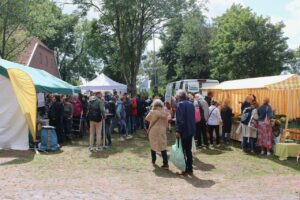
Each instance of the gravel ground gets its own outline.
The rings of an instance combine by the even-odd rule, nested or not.
[[[141,199],[149,200],[158,199],[172,199],[189,200],[212,199],[221,200],[238,199],[277,199],[300,200],[300,165],[296,164],[295,157],[285,161],[280,161],[275,156],[270,158],[245,154],[237,147],[233,146],[223,147],[213,150],[198,150],[194,159],[195,176],[183,177],[177,176],[175,167],[171,165],[170,172],[150,165],[150,155],[148,142],[141,132],[130,141],[120,142],[114,138],[114,148],[98,153],[90,153],[87,148],[87,139],[63,146],[60,152],[56,153],[36,154],[30,151],[0,151],[0,199],[48,199],[85,199],[90,200]],[[169,147],[173,142],[170,135]],[[161,162],[160,156],[157,163]]]

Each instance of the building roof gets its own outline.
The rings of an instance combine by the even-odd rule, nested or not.
[[[54,51],[48,48],[43,42],[38,39],[34,37],[29,41],[29,42],[27,46],[18,57],[16,62],[24,65],[29,66],[40,69],[44,70],[57,77],[60,78],[60,74],[57,66],[55,61],[55,66],[53,67],[43,65],[35,66],[32,62],[33,57],[36,56],[40,56],[35,54],[39,47],[46,51],[53,56],[54,61],[55,59],[54,52]]]

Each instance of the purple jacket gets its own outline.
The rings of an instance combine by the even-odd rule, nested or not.
[[[185,139],[189,137],[194,136],[196,130],[195,129],[195,108],[193,104],[189,101],[185,100],[183,100],[178,103],[177,102],[176,119],[176,132],[180,133],[182,139]]]

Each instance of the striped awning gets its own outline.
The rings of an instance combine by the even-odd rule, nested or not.
[[[256,96],[259,104],[263,102],[264,98],[268,97],[270,100],[270,104],[274,110],[276,108],[276,114],[284,114],[289,115],[290,118],[300,118],[300,76],[296,75],[286,75],[284,76],[276,76],[259,78],[238,80],[224,82],[215,87],[211,88],[204,88],[204,90],[211,91],[214,93],[214,99],[220,103],[226,100],[230,100],[234,113],[239,114],[241,113],[241,106],[240,102],[244,102],[246,95],[252,94]],[[254,87],[250,88],[252,84]]]
[[[273,90],[291,89],[299,89],[300,87],[300,76],[296,75],[293,75],[287,79],[283,81],[268,85],[267,88]]]

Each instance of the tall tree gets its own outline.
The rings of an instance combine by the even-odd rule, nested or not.
[[[162,42],[162,47],[159,51],[158,55],[159,57],[165,65],[167,65],[166,79],[170,81],[172,81],[176,80],[177,76],[176,69],[176,65],[178,62],[179,54],[177,50],[178,48],[178,44],[182,34],[183,30],[183,22],[182,17],[179,17],[175,19],[172,19],[166,31],[161,33],[160,38]]]
[[[120,68],[123,76],[128,86],[129,91],[134,95],[136,92],[136,77],[138,73],[141,61],[141,57],[147,42],[151,37],[152,33],[155,32],[163,26],[166,21],[180,13],[185,1],[183,0],[167,0],[163,1],[159,0],[129,0],[125,1],[119,0],[74,0],[74,2],[86,8],[93,7],[99,12],[101,22],[105,25],[107,30],[110,30],[116,41],[118,46],[118,55],[120,59]]]
[[[59,22],[55,28],[57,32],[51,37],[47,38],[43,40],[48,47],[55,50],[56,57],[59,69],[63,80],[74,83],[78,83],[82,77],[83,79],[89,80],[95,77],[95,73],[99,70],[101,64],[99,60],[94,58],[91,54],[90,40],[94,38],[89,37],[89,31],[91,27],[91,22],[85,19],[80,20],[78,15],[73,14],[71,15],[65,15],[61,14],[59,17]]]
[[[119,54],[119,48],[115,39],[114,35],[112,35],[110,30],[107,30],[107,27],[99,20],[93,20],[91,23],[90,29],[88,30],[86,35],[87,41],[88,51],[90,55],[94,58],[98,58],[98,59],[102,60],[102,64],[103,68],[102,71],[111,78],[116,81],[122,83],[126,83],[122,73]]]
[[[56,17],[60,10],[55,3],[49,0],[12,0],[2,0],[0,4],[0,57],[7,59],[14,60],[19,53],[25,48],[29,40],[30,36],[35,36],[41,39],[52,36],[55,32],[54,26],[57,22]]]
[[[161,38],[163,46],[160,51],[159,55],[165,65],[169,66],[168,67],[166,78],[171,81],[178,79],[189,78],[208,78],[210,73],[209,56],[208,44],[210,43],[212,28],[207,24],[205,16],[202,13],[202,5],[198,6],[194,4],[190,4],[191,9],[184,13],[182,13],[181,17],[173,20],[171,22],[164,33],[161,34]]]
[[[215,35],[210,44],[211,63],[214,67],[212,70],[212,77],[220,80],[221,81],[231,79],[244,78],[279,74],[282,70],[283,63],[289,59],[290,53],[286,42],[287,38],[283,37],[283,32],[284,24],[282,23],[272,24],[269,18],[258,16],[249,9],[239,5],[234,5],[222,15],[215,20]]]
[[[210,72],[209,54],[209,50],[208,46],[211,38],[212,32],[212,28],[207,24],[204,16],[200,9],[195,9],[187,14],[184,18],[183,32],[178,43],[178,47],[177,50],[179,58],[179,61],[176,65],[177,70],[178,78],[182,79],[185,78],[209,78]]]
[[[284,71],[281,73],[286,74],[296,74],[300,75],[300,46],[299,48],[294,50],[293,52],[293,56],[288,62],[284,64]]]

